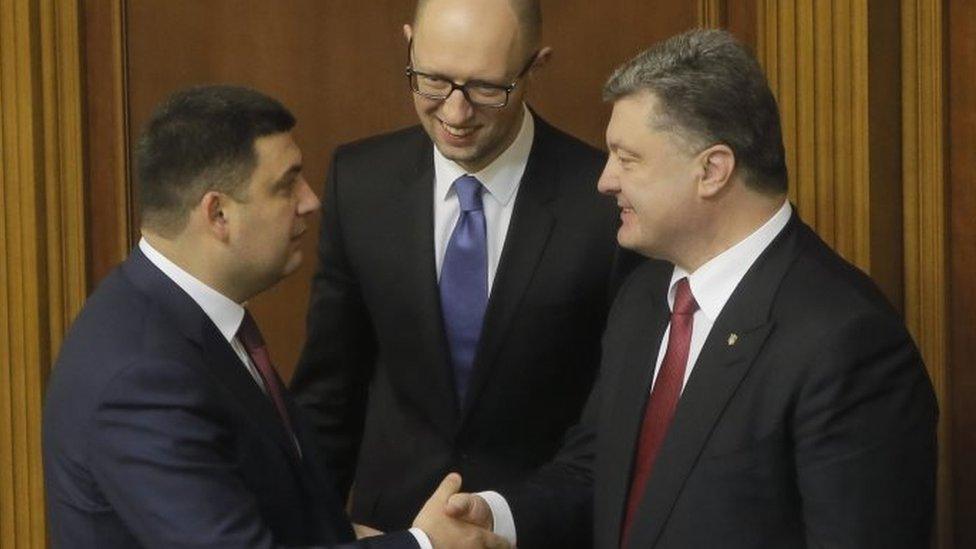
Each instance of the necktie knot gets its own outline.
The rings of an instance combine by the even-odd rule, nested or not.
[[[265,342],[261,333],[252,315],[245,309],[244,317],[238,330],[237,335],[244,347],[249,350],[260,348],[265,346]]]
[[[465,212],[475,211],[483,209],[481,190],[482,186],[479,180],[473,176],[468,175],[464,175],[454,182],[455,191],[457,194],[461,210]]]
[[[683,277],[677,282],[674,303],[672,310],[672,315],[690,315],[695,313],[699,307],[691,291],[689,282],[687,277]]]

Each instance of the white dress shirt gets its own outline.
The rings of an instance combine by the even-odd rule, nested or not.
[[[673,307],[677,281],[687,276],[692,294],[699,306],[693,317],[693,328],[682,391],[687,383],[698,357],[715,322],[733,292],[756,260],[788,223],[792,210],[788,199],[769,220],[747,237],[710,260],[690,274],[675,265],[667,296],[669,309]],[[491,509],[494,519],[494,531],[514,545],[517,540],[514,519],[510,507],[504,497],[496,492],[481,492],[477,494],[485,499]],[[662,337],[656,362],[652,389],[666,351],[670,328],[669,324]]]
[[[248,372],[263,392],[268,393],[265,385],[244,346],[237,338],[237,332],[243,320],[245,312],[244,307],[204,283],[171,261],[142,238],[139,242],[138,246],[147,259],[183,290],[204,312],[231,346]],[[410,532],[415,538],[422,549],[434,549],[427,535],[419,528],[410,528]],[[301,449],[296,438],[295,444],[301,456]]]
[[[447,158],[434,146],[434,162],[435,180],[433,201],[434,221],[434,238],[436,271],[439,279],[446,249],[460,214],[460,206],[453,184],[460,176],[469,175],[476,177],[485,189],[482,195],[486,228],[488,291],[490,293],[514,208],[515,200],[528,160],[534,138],[534,120],[528,108],[523,103],[524,117],[517,136],[507,149],[483,169],[475,173],[468,173],[457,163]]]
[[[204,283],[171,261],[142,238],[137,245],[150,262],[158,268],[196,302],[231,346],[241,361],[244,367],[262,391],[267,392],[262,379],[245,348],[237,337],[237,332],[242,322],[245,312],[244,307]]]

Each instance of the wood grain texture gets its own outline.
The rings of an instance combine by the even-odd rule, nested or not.
[[[40,428],[43,386],[65,330],[83,302],[86,288],[84,202],[82,183],[81,78],[77,4],[70,2],[12,0],[0,3],[0,140],[2,155],[0,174],[0,381],[0,547],[45,547],[43,477],[40,454]]]
[[[948,122],[948,196],[948,240],[945,244],[949,269],[946,281],[951,292],[948,307],[948,364],[950,369],[945,381],[951,391],[951,403],[943,406],[943,414],[949,416],[951,452],[946,456],[953,466],[951,477],[939,479],[953,488],[953,527],[955,548],[976,547],[976,470],[972,465],[976,460],[976,370],[973,365],[976,354],[976,185],[973,180],[976,172],[976,78],[976,41],[976,0],[954,0],[947,4],[948,38],[947,56],[948,78],[947,108]]]
[[[133,222],[133,203],[130,191],[129,139],[125,26],[125,2],[121,0],[91,0],[83,2],[82,34],[85,75],[84,109],[86,117],[85,130],[86,146],[85,150],[86,208],[89,242],[87,253],[90,286],[88,291],[126,257],[133,244],[137,226]]]
[[[905,314],[906,322],[922,352],[940,402],[938,495],[937,504],[936,546],[942,548],[954,547],[952,539],[952,503],[953,493],[950,427],[952,398],[946,359],[947,349],[946,320],[948,289],[946,285],[945,116],[942,3],[938,0],[903,0],[902,5],[902,67],[903,141],[902,152],[904,207],[904,224]]]

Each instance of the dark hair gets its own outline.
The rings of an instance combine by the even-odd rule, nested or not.
[[[295,117],[278,101],[253,89],[226,85],[192,87],[174,93],[156,108],[139,139],[135,151],[139,188],[139,201],[143,226],[165,235],[176,234],[184,228],[189,212],[206,192],[214,189],[239,198],[257,162],[254,143],[258,137],[289,131],[295,124]]]
[[[523,45],[527,52],[535,51],[541,42],[542,26],[542,13],[540,0],[509,0],[510,5],[520,25],[520,29],[523,34]],[[430,0],[418,0],[415,10],[414,19],[414,26],[416,27],[420,16]]]
[[[778,194],[787,190],[787,174],[778,107],[763,72],[755,58],[727,31],[697,29],[671,38],[648,49],[617,69],[604,86],[604,100],[611,101],[643,91],[651,92],[659,103],[650,123],[652,127],[675,132],[698,147],[721,141],[732,149],[747,184],[760,191]]]

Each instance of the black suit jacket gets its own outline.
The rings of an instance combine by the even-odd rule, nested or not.
[[[610,299],[609,281],[615,253],[616,209],[595,187],[606,156],[536,118],[535,136],[490,296],[468,396],[462,408],[457,401],[442,321],[435,267],[433,227],[433,151],[431,141],[419,126],[337,148],[326,185],[318,270],[314,278],[308,321],[308,339],[292,385],[299,401],[310,412],[336,466],[344,493],[356,474],[351,518],[384,529],[404,527],[447,471],[461,472],[465,490],[476,490],[519,478],[552,458],[567,427],[576,422],[592,384],[599,359],[599,341]]]
[[[418,545],[407,531],[358,545],[298,410],[286,399],[305,458],[300,457],[269,399],[248,374],[238,356],[199,306],[137,249],[93,293],[67,335],[49,383],[43,419],[43,453],[52,546],[75,548],[196,547],[245,548],[324,545],[348,547],[414,548]]]
[[[795,216],[742,279],[713,326],[683,392],[631,530],[628,548],[742,547],[840,547],[863,548],[928,547],[933,514],[937,408],[930,382],[917,350],[897,314],[865,275],[843,261]],[[528,482],[501,490],[512,506],[521,548],[552,547],[587,535],[591,499],[595,547],[617,549],[639,431],[661,339],[670,317],[666,296],[673,266],[651,261],[637,270],[621,289],[607,324],[601,375],[582,420],[558,458]]]

